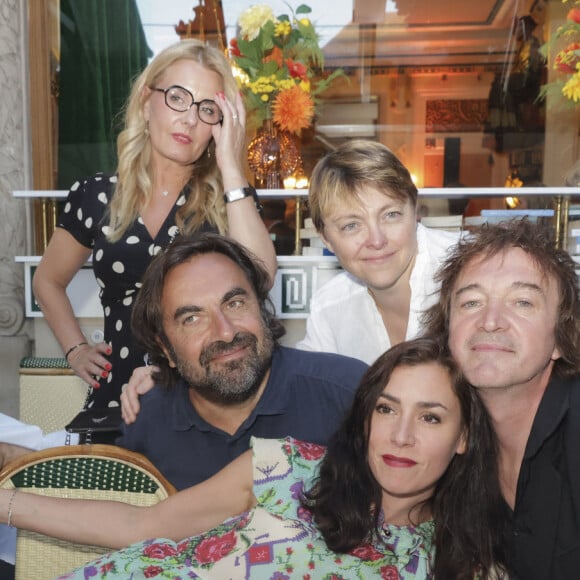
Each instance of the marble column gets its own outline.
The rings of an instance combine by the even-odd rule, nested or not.
[[[0,411],[18,417],[18,371],[20,358],[30,353],[30,325],[24,317],[24,281],[23,266],[15,262],[15,256],[26,254],[26,209],[24,200],[13,199],[12,190],[27,189],[30,180],[26,170],[30,165],[29,138],[26,132],[28,111],[26,52],[26,0],[3,0],[0,4],[0,84],[2,91],[0,102],[0,322]]]

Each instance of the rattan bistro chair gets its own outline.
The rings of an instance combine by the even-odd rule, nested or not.
[[[145,506],[152,505],[175,493],[175,489],[144,456],[115,446],[94,444],[95,445],[63,446],[27,454],[6,465],[0,472],[0,487],[7,489],[18,488],[20,492],[32,492],[47,496],[86,499],[107,499]],[[50,580],[106,553],[106,549],[63,541],[35,533],[19,530],[17,538],[16,563],[16,580]]]

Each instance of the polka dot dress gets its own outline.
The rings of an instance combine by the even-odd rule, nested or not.
[[[130,226],[118,242],[111,243],[106,240],[107,226],[107,208],[116,184],[117,177],[98,174],[93,177],[74,184],[71,188],[57,226],[67,230],[79,243],[93,250],[93,268],[97,283],[100,288],[100,298],[104,314],[104,340],[112,345],[112,354],[108,357],[113,367],[107,379],[100,379],[101,388],[93,390],[90,397],[89,406],[118,406],[122,385],[128,381],[134,368],[144,365],[145,353],[134,341],[130,331],[130,318],[132,306],[141,285],[140,281],[152,258],[179,233],[175,221],[175,213],[185,201],[186,191],[182,192],[154,240],[151,236],[140,217]],[[210,224],[205,224],[202,231],[216,231]]]

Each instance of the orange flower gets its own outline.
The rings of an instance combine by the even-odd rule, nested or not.
[[[278,67],[281,68],[283,61],[283,55],[282,51],[278,46],[274,46],[271,52],[268,56],[264,57],[263,62],[265,63],[273,61],[277,63]]]
[[[298,134],[303,129],[307,128],[311,125],[314,114],[314,104],[309,94],[305,92],[297,85],[289,89],[281,91],[276,98],[272,105],[273,117],[274,123],[284,130]]]

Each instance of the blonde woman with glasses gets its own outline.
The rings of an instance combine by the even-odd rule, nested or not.
[[[157,55],[135,81],[126,106],[124,129],[118,137],[118,168],[114,175],[99,174],[80,180],[72,186],[55,231],[34,277],[33,286],[36,298],[48,323],[75,373],[92,387],[88,405],[96,408],[118,406],[122,388],[135,368],[144,365],[144,352],[133,342],[129,322],[132,306],[140,286],[141,277],[152,258],[177,235],[197,231],[216,231],[230,236],[256,254],[263,262],[273,280],[276,264],[275,250],[260,215],[256,193],[246,180],[243,162],[245,151],[245,111],[229,64],[221,52],[197,40],[186,40],[170,46]],[[83,334],[66,293],[69,282],[91,256],[104,313],[104,342],[92,346]]]

